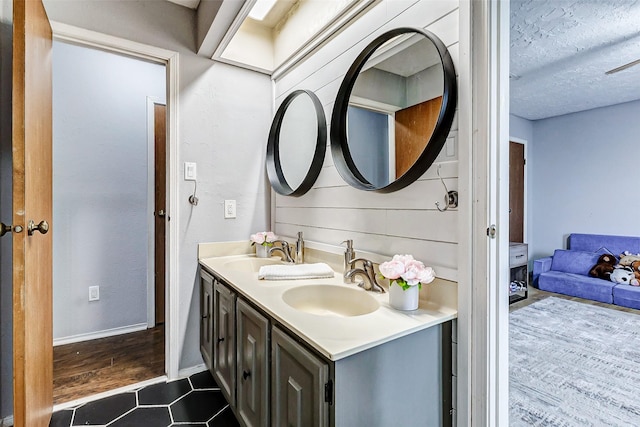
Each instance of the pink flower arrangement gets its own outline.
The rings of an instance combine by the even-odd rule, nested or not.
[[[251,235],[250,240],[252,241],[252,245],[255,244],[259,244],[265,246],[273,246],[273,241],[277,240],[277,236],[273,232],[270,231],[266,232],[259,232]]]
[[[379,265],[379,270],[383,277],[396,282],[404,290],[417,285],[421,290],[421,285],[431,283],[435,278],[435,272],[431,267],[427,267],[421,262],[416,260],[410,255],[394,255],[391,261],[385,262]]]

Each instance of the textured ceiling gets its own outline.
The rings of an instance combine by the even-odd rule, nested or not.
[[[633,61],[640,59],[640,0],[511,0],[510,81],[511,113],[532,120],[540,119],[640,99],[640,64],[608,76],[604,72]]]

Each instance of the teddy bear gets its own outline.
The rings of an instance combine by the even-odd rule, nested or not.
[[[620,284],[625,284],[635,286],[640,286],[640,281],[636,279],[631,267],[618,265],[614,269],[610,276],[610,281]]]
[[[634,273],[636,279],[640,282],[640,260],[638,260],[633,262],[632,261],[631,267]]]
[[[626,266],[631,266],[632,263],[636,261],[640,261],[640,254],[633,254],[628,251],[623,252],[625,253],[620,254],[620,256],[619,265]]]
[[[610,276],[613,271],[617,261],[616,257],[612,255],[608,254],[602,254],[598,259],[597,264],[592,267],[589,272],[589,276],[599,278],[605,280],[610,280]]]

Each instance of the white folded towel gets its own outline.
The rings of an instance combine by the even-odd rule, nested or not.
[[[329,278],[334,278],[334,272],[329,265],[322,263],[315,263],[313,264],[274,265],[267,265],[260,267],[258,274],[258,279],[271,280],[291,280],[306,279]]]

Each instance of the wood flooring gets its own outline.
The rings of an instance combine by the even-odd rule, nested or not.
[[[164,326],[157,327],[138,332],[54,347],[53,392],[54,404],[63,403],[165,375],[164,332]]]

